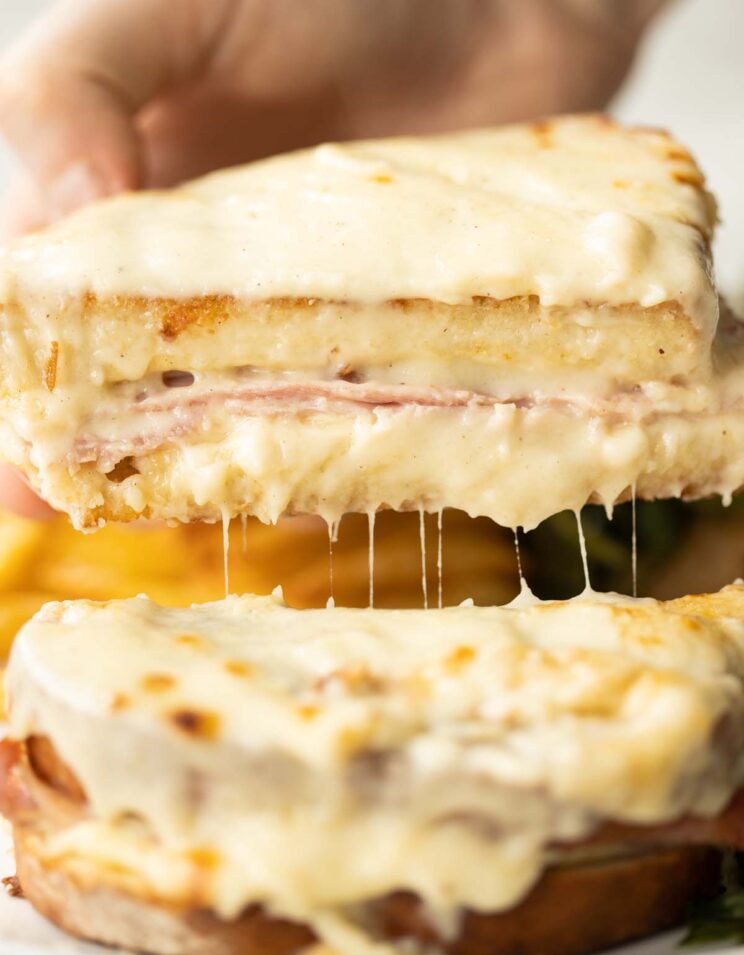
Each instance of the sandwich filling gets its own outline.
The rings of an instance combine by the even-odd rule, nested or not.
[[[285,513],[314,513],[335,524],[346,512],[374,512],[380,507],[437,511],[453,505],[475,516],[487,515],[502,525],[530,528],[562,509],[578,510],[590,499],[609,507],[634,492],[640,497],[731,495],[744,485],[744,360],[696,386],[652,382],[606,396],[579,391],[522,391],[503,396],[496,389],[457,389],[365,380],[361,373],[268,373],[244,366],[218,372],[174,370],[98,388],[72,388],[38,399],[21,396],[5,410],[6,453],[27,468],[44,497],[71,514],[78,526],[93,527],[107,519],[129,520],[141,515],[169,520],[218,519],[249,512],[270,523]]]
[[[8,677],[11,735],[25,743],[32,776],[55,780],[66,811],[38,813],[25,839],[46,866],[71,872],[81,885],[94,885],[102,878],[148,900],[209,909],[229,921],[251,906],[309,925],[320,939],[337,945],[343,926],[364,933],[363,907],[394,892],[415,892],[442,935],[454,935],[463,911],[500,912],[517,906],[550,866],[645,851],[668,844],[742,844],[741,799],[732,801],[744,778],[744,588],[738,585],[691,605],[588,596],[574,602],[518,608],[457,607],[438,611],[290,610],[277,598],[242,597],[184,610],[161,609],[144,598],[101,604],[82,602],[47,605],[22,632],[14,648]],[[9,810],[18,822],[29,806]],[[12,786],[5,780],[6,811]],[[49,772],[51,750],[58,768]]]

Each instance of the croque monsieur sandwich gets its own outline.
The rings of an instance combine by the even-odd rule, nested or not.
[[[106,200],[7,248],[0,257],[0,409],[3,454],[20,466],[40,493],[81,527],[140,517],[212,520],[249,512],[268,522],[285,513],[318,513],[332,523],[349,511],[457,507],[508,526],[532,527],[553,513],[594,500],[609,506],[622,497],[729,495],[744,483],[744,360],[732,358],[741,325],[721,322],[709,254],[716,209],[691,154],[662,131],[623,128],[602,116],[586,116],[426,139],[398,139],[325,146],[218,173],[169,192],[133,194]]]
[[[578,601],[513,608],[463,606],[436,611],[291,610],[277,597],[238,597],[185,609],[164,609],[145,599],[49,604],[20,632],[8,673],[10,739],[2,743],[2,806],[12,822],[22,891],[41,912],[77,935],[160,955],[290,955],[316,944],[339,955],[382,955],[394,951],[442,951],[458,955],[580,955],[680,922],[691,898],[718,891],[721,848],[744,845],[744,585],[668,603],[585,596]]]

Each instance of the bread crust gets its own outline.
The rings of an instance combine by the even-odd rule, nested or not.
[[[466,913],[460,934],[452,943],[442,942],[431,929],[419,902],[410,894],[394,895],[383,903],[381,915],[385,934],[395,938],[414,937],[439,944],[448,955],[586,955],[670,928],[683,921],[690,902],[695,898],[709,896],[718,890],[720,875],[720,853],[706,847],[680,847],[607,861],[558,867],[548,871],[526,899],[514,909],[499,914]]]
[[[679,925],[692,899],[715,894],[719,885],[721,853],[705,847],[682,847],[603,862],[559,867],[549,871],[527,898],[513,910],[499,914],[466,913],[458,936],[449,942],[437,935],[417,897],[400,892],[373,904],[370,909],[381,936],[390,939],[412,938],[435,946],[448,955],[584,955]],[[34,852],[24,825],[14,826],[18,878],[28,901],[44,916],[74,936],[154,955],[255,955],[295,955],[314,941],[309,928],[270,916],[254,906],[237,919],[228,923],[205,911],[185,910],[139,899],[106,885],[105,871],[97,888],[80,888],[63,867],[46,867]]]

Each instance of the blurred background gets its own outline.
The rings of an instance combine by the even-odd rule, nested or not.
[[[644,40],[633,71],[610,109],[623,121],[669,127],[697,156],[720,203],[723,220],[716,247],[720,285],[736,307],[744,311],[744,42],[744,3],[740,0],[676,0],[657,19]],[[62,518],[42,525],[0,513],[0,659],[19,625],[46,599],[87,597],[102,599],[144,592],[166,603],[186,603],[222,597],[222,530],[214,525],[173,528],[109,528],[88,537],[74,533]],[[716,588],[744,574],[744,498],[725,509],[716,501],[692,506],[678,503],[638,504],[639,593],[663,597]],[[239,522],[231,528],[231,590],[266,592],[281,583],[290,602],[298,606],[323,605],[330,593],[328,539],[325,524],[301,518],[269,529],[249,521],[245,545]],[[500,603],[513,597],[518,585],[513,533],[453,512],[444,513],[444,598],[449,605],[470,596],[480,603]],[[376,603],[382,606],[420,606],[422,601],[418,515],[381,515],[376,536]],[[523,560],[528,580],[539,596],[569,596],[581,590],[583,582],[574,514],[562,514],[522,539]],[[631,587],[631,516],[629,504],[621,506],[611,522],[600,508],[585,508],[584,517],[594,587],[628,592]],[[334,595],[338,604],[367,604],[367,518],[352,515],[342,522],[339,541],[334,548]],[[4,47],[47,5],[49,0],[0,0],[0,45]],[[436,518],[427,518],[429,594],[437,594]],[[7,188],[14,160],[0,144],[0,193]]]

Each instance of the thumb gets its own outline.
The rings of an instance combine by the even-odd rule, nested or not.
[[[56,219],[97,198],[140,185],[140,148],[129,111],[114,93],[92,80],[64,73],[58,80],[45,69],[44,76],[37,76],[21,89],[14,83],[0,82],[0,128],[34,181],[47,219]]]
[[[141,150],[134,120],[139,110],[161,93],[193,78],[203,69],[223,23],[227,0],[102,0],[60,0],[0,61],[0,129],[37,185],[51,219],[93,199],[142,184]]]

